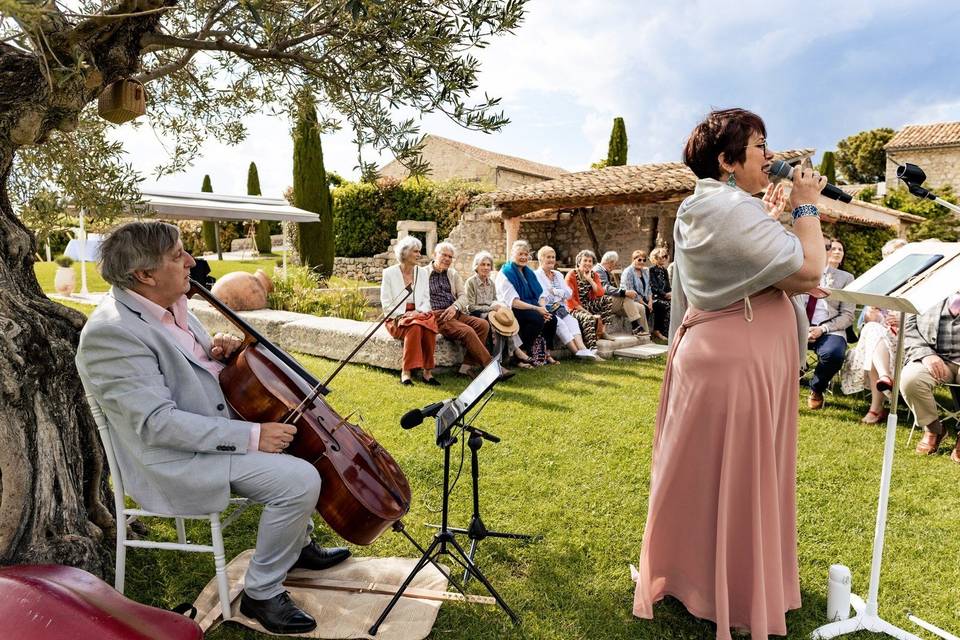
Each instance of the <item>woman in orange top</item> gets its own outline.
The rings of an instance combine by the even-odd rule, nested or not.
[[[576,269],[570,271],[566,277],[566,282],[574,294],[566,302],[569,311],[578,321],[584,343],[589,350],[596,347],[597,338],[605,338],[604,322],[610,322],[613,318],[612,302],[610,296],[606,295],[598,275],[592,270],[597,257],[591,250],[582,250],[576,256]]]

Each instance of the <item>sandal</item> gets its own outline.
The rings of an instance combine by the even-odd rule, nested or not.
[[[519,361],[515,364],[518,368],[527,369],[531,369],[535,368],[535,365],[529,361]]]
[[[545,360],[547,365],[552,365],[559,364],[559,361],[554,358],[553,357],[548,355]]]
[[[885,409],[878,412],[870,409],[860,422],[864,424],[877,424],[885,420],[889,416],[889,411]],[[871,419],[871,415],[876,418]]]
[[[885,376],[880,376],[876,384],[876,389],[881,392],[887,392],[893,389],[893,384],[892,379],[888,376],[884,375]]]

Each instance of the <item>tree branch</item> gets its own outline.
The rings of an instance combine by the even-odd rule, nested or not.
[[[244,58],[274,60],[286,60],[297,63],[321,64],[321,59],[300,53],[282,51],[275,48],[263,49],[226,41],[222,37],[215,40],[205,40],[187,39],[165,34],[151,33],[145,33],[141,38],[140,42],[143,47],[157,47],[161,49],[178,48],[199,51],[220,51],[233,53]]]

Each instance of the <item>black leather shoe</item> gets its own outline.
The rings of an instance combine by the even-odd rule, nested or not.
[[[301,568],[313,570],[321,570],[329,568],[336,565],[348,558],[351,554],[350,550],[344,547],[324,548],[319,546],[315,541],[311,541],[307,546],[303,547],[299,557],[291,569]]]
[[[240,612],[246,617],[255,619],[269,631],[276,634],[282,634],[303,633],[313,631],[317,625],[316,620],[297,606],[292,600],[288,592],[284,592],[266,600],[259,600],[251,598],[244,592],[241,599]]]

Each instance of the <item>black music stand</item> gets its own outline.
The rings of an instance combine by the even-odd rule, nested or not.
[[[425,550],[401,526],[396,529],[407,537],[422,554],[419,560],[386,607],[368,631],[369,635],[376,635],[381,625],[415,577],[429,562],[444,574],[438,562],[440,556],[447,555],[462,566],[468,576],[472,575],[479,580],[494,599],[516,625],[520,620],[472,560],[473,549],[469,555],[455,539],[456,531],[448,527],[451,457],[450,450],[457,441],[456,429],[470,433],[470,438],[486,439],[495,442],[500,440],[493,435],[466,424],[465,415],[501,379],[502,371],[497,361],[493,360],[458,397],[447,401],[436,416],[436,444],[443,449],[444,459],[442,497],[441,524],[430,545]],[[450,573],[445,575],[454,587],[467,599],[464,588]]]

